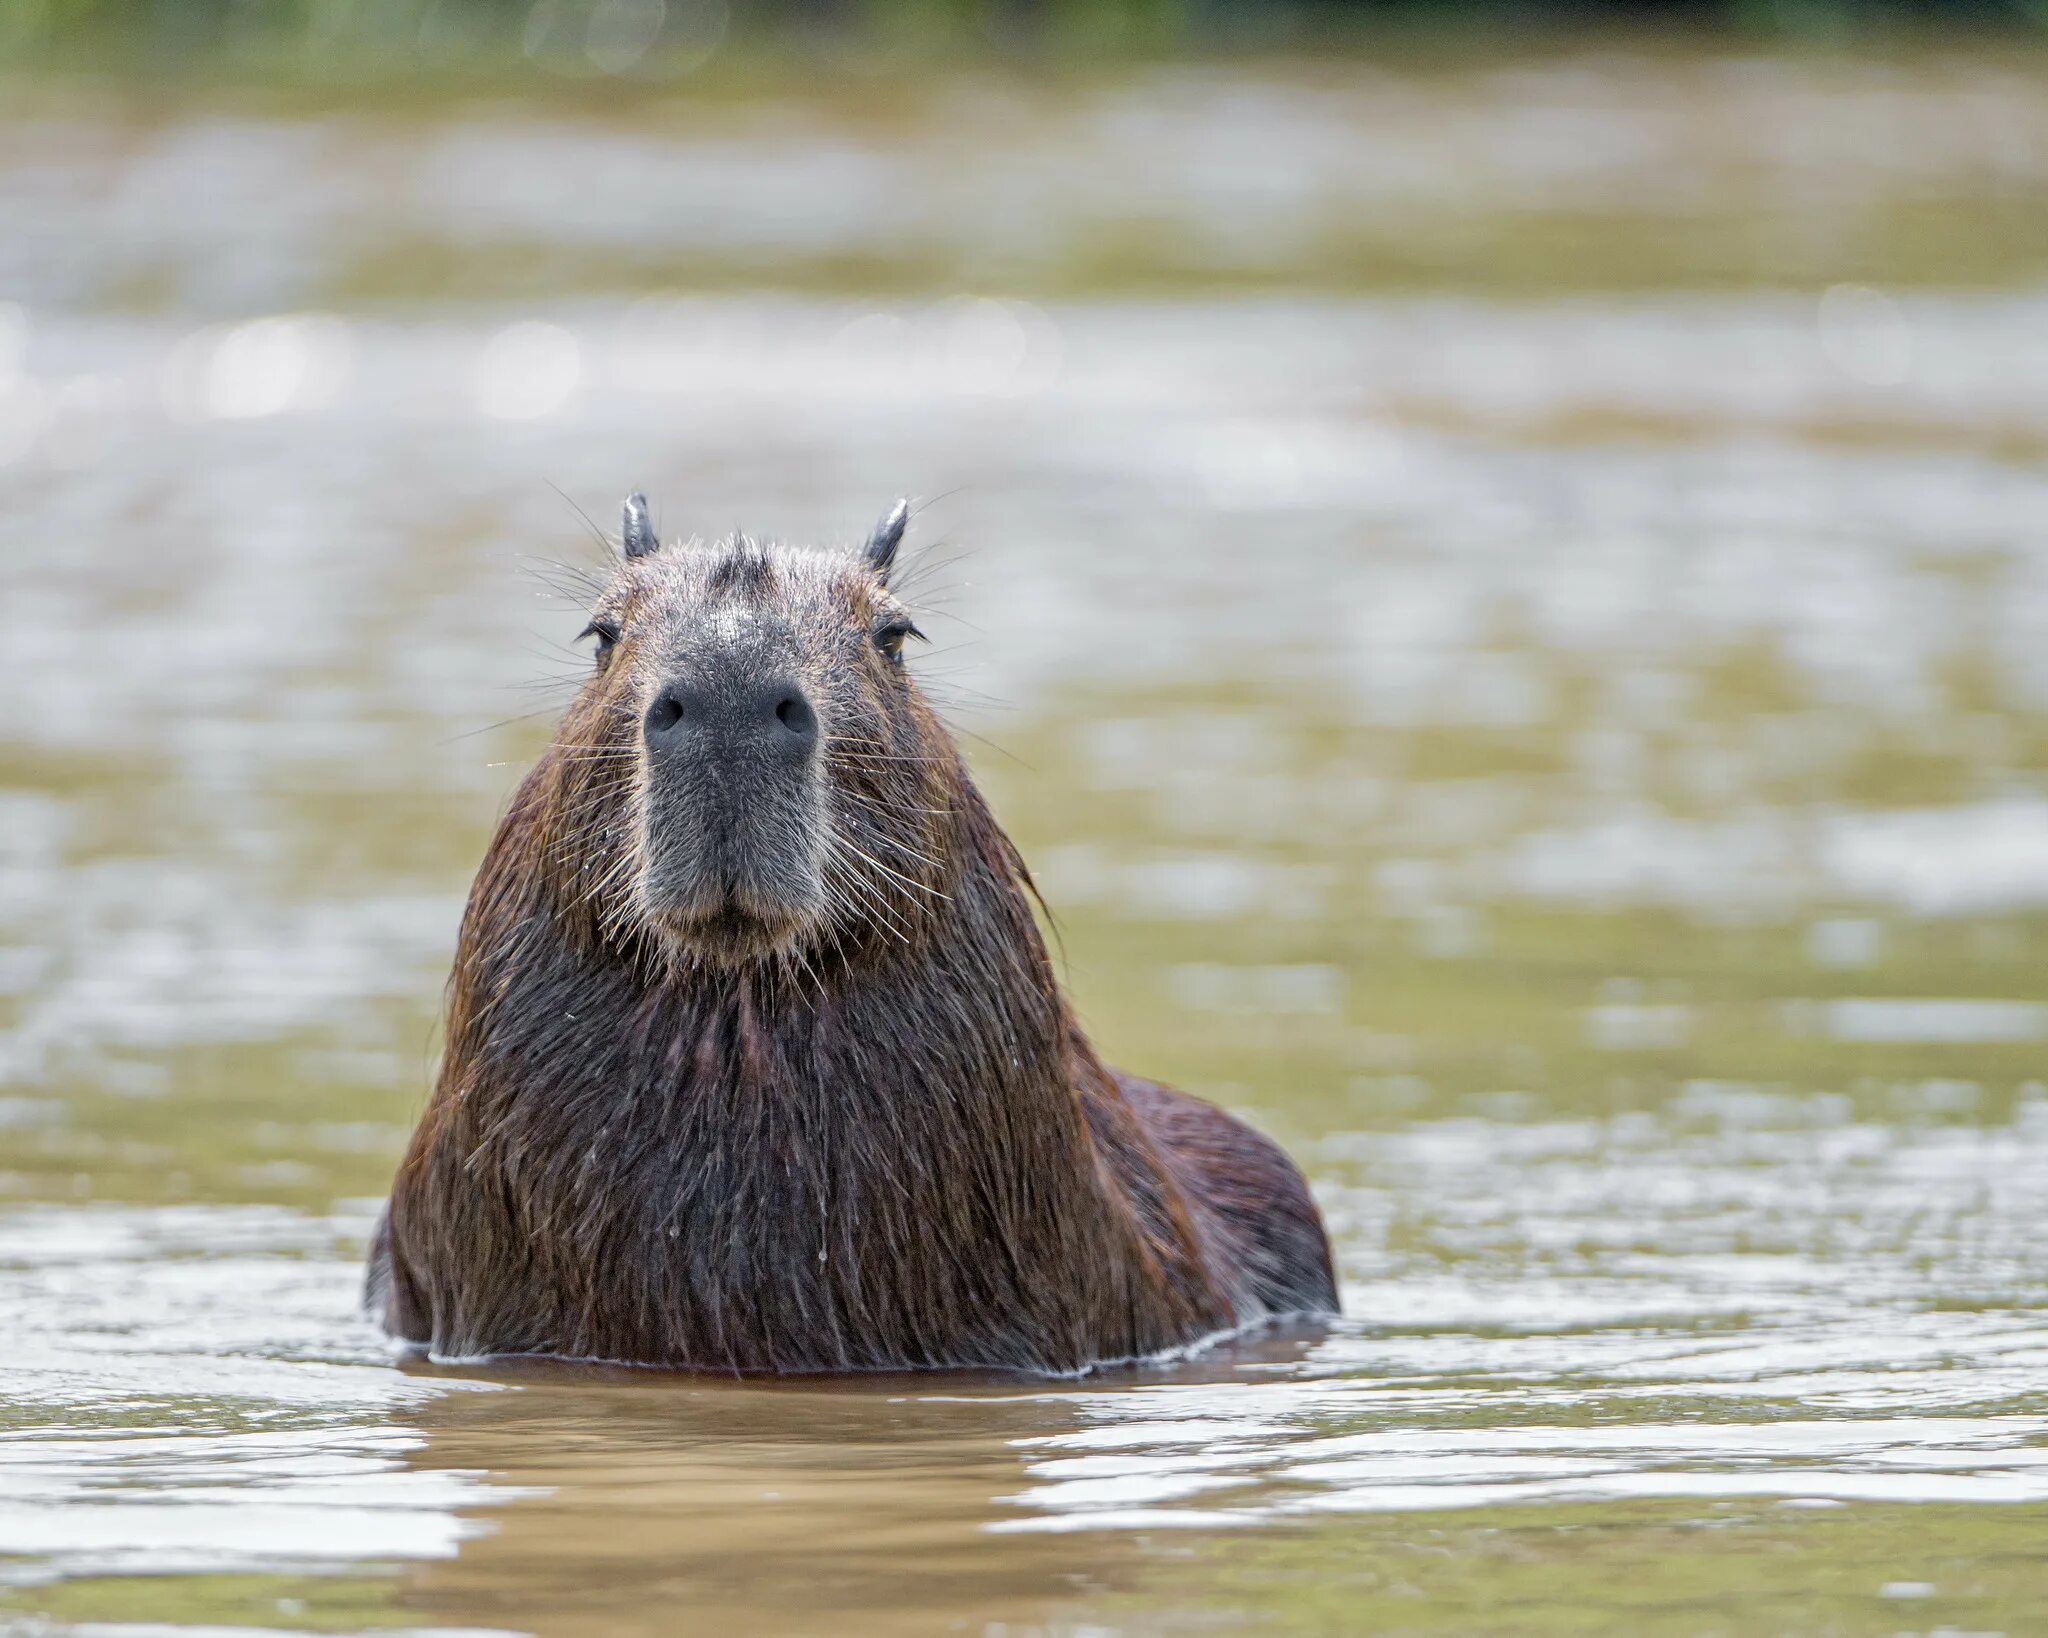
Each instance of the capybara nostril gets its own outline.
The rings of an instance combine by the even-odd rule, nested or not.
[[[818,737],[818,719],[808,700],[800,690],[792,685],[778,690],[773,712],[774,717],[786,734],[807,748]]]
[[[675,689],[667,689],[660,694],[649,708],[644,719],[645,734],[651,744],[668,737],[683,721],[687,713],[685,705]]]

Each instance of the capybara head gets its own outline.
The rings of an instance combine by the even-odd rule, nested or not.
[[[945,889],[937,819],[952,809],[961,774],[952,744],[903,666],[904,642],[921,634],[888,584],[908,514],[899,502],[858,549],[800,549],[735,537],[715,544],[659,542],[638,494],[625,503],[622,561],[589,614],[595,666],[558,728],[544,860],[593,937],[673,962],[731,964],[774,957],[805,966],[812,951],[881,938],[908,941]]]

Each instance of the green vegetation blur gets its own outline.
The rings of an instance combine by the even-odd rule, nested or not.
[[[2040,29],[2048,24],[2047,0],[1559,0],[479,0],[0,0],[0,61],[17,68],[178,72],[278,71],[333,77],[418,75],[445,81],[536,71],[558,76],[670,78],[699,72],[715,59],[785,57],[858,69],[940,57],[1080,61],[1097,58],[1423,44],[1496,47],[1597,30],[1825,41]]]

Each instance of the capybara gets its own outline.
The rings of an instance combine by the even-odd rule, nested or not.
[[[737,1372],[825,1372],[953,1367],[1064,1373],[1186,1349],[1280,1316],[1328,1314],[1338,1305],[1327,1238],[1303,1177],[1275,1144],[1206,1102],[1106,1067],[1075,1022],[1034,919],[1030,876],[905,663],[913,613],[889,587],[908,513],[899,503],[858,548],[802,549],[745,539],[662,545],[637,494],[626,502],[620,562],[589,616],[593,668],[498,826],[469,895],[450,981],[439,1078],[399,1169],[372,1253],[368,1298],[389,1332],[440,1357],[537,1354]]]

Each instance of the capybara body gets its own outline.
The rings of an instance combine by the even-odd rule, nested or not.
[[[1300,1174],[1274,1144],[1209,1104],[1106,1068],[1074,1022],[1031,913],[1029,876],[900,659],[914,626],[887,586],[905,511],[897,507],[860,550],[817,552],[733,542],[660,546],[636,497],[626,506],[625,558],[592,617],[597,664],[499,826],[471,891],[449,987],[444,1054],[435,1089],[399,1170],[372,1256],[369,1297],[389,1331],[442,1357],[538,1353],[734,1372],[976,1367],[1066,1373],[1186,1347],[1275,1316],[1334,1312],[1336,1299],[1325,1232]]]

